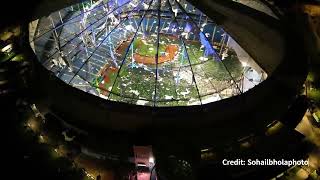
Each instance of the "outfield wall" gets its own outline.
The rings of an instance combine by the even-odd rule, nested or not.
[[[156,108],[132,105],[116,102],[110,102],[72,87],[60,80],[42,66],[39,62],[35,59],[35,80],[34,87],[35,91],[41,91],[44,95],[42,103],[68,122],[85,129],[92,127],[99,129],[132,133],[143,136],[145,141],[158,136],[169,139],[173,136],[181,141],[193,141],[199,143],[205,142],[209,136],[211,141],[231,138],[264,128],[270,122],[281,117],[295,98],[306,76],[306,53],[303,48],[302,37],[297,36],[299,29],[294,29],[294,22],[282,22],[285,27],[277,26],[279,22],[264,14],[238,4],[231,4],[215,1],[216,4],[208,5],[205,9],[200,6],[204,4],[199,3],[199,9],[211,17],[216,13],[220,14],[220,23],[233,37],[254,59],[259,59],[258,64],[266,63],[263,67],[269,68],[269,78],[244,94],[201,106],[177,107],[168,107]],[[216,10],[209,9],[213,5],[218,5]],[[284,29],[288,34],[280,34]],[[223,14],[224,10],[228,12]]]

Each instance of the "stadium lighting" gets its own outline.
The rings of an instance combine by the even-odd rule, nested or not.
[[[227,98],[239,94],[224,92],[237,92],[242,93],[237,83],[248,64],[240,63],[244,60],[237,56],[238,52],[229,45],[229,37],[223,29],[216,25],[215,19],[210,18],[185,0],[175,1],[168,0],[158,1],[147,0],[143,1],[131,0],[112,1],[100,0],[88,7],[85,12],[71,13],[72,15],[67,16],[71,8],[65,8],[37,21],[37,32],[32,33],[34,49],[41,63],[63,81],[74,87],[111,101],[118,101],[132,104],[150,106],[183,106],[200,105],[220,100],[217,96]],[[48,30],[46,22],[52,22],[52,28]],[[54,37],[49,42],[48,37]],[[56,33],[59,28],[59,37]]]
[[[155,160],[154,161],[154,157],[149,157],[149,163],[150,163],[154,164]]]
[[[3,49],[2,47],[1,52],[6,52],[7,53],[11,51],[13,47],[13,45],[12,44],[8,44],[10,45],[6,45]]]
[[[248,66],[247,62],[241,62],[242,66],[244,67],[248,67]]]

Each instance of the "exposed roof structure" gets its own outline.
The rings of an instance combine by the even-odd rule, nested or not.
[[[247,53],[220,27],[216,25],[214,19],[210,18],[184,0],[100,0],[96,1],[85,2],[68,7],[53,13],[49,16],[30,23],[30,43],[38,58],[45,67],[66,83],[84,91],[109,100],[141,105],[156,106],[184,106],[205,104],[237,95],[245,92],[266,79],[266,73],[250,59]]]

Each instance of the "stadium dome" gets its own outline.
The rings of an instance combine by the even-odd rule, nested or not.
[[[70,6],[32,22],[29,26],[36,26],[30,30],[30,43],[41,64],[66,83],[81,90],[108,100],[133,104],[151,106],[182,106],[199,105],[217,101],[244,93],[267,78],[267,74],[255,62],[215,21],[204,14],[185,0],[103,0],[95,1],[91,0]]]

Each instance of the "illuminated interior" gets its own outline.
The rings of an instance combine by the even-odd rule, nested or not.
[[[88,1],[70,6],[30,23],[30,43],[40,62],[45,67],[66,83],[84,91],[108,100],[148,106],[181,106],[200,105],[217,101],[244,93],[266,79],[267,75],[236,42],[236,41],[210,18],[184,0],[100,0],[98,1]]]

